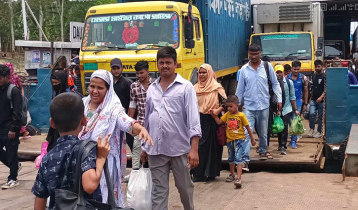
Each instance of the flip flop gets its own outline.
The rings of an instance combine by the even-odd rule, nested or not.
[[[269,153],[271,152],[266,152],[266,157],[269,159],[273,159],[273,156]]]

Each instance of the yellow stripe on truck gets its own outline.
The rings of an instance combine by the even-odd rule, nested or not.
[[[225,76],[230,74],[237,73],[237,72],[239,68],[239,66],[236,66],[231,68],[220,70],[215,72],[217,78]]]

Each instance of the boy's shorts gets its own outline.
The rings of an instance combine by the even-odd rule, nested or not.
[[[242,158],[244,154],[245,148],[244,149],[244,144],[245,140],[243,139],[237,139],[239,140],[234,140],[227,143],[228,153],[228,160],[229,164],[234,164],[241,165],[242,163]]]

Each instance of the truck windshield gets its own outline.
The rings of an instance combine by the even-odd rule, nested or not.
[[[277,34],[275,35],[254,35],[252,38],[252,43],[259,44],[262,48],[262,57],[267,56],[272,60],[290,60],[294,59],[303,60],[312,60],[311,38],[310,34]]]
[[[342,43],[338,41],[325,41],[324,50],[325,54],[324,58],[327,59],[334,59],[335,57],[344,58],[343,53],[343,43]]]
[[[87,18],[81,47],[82,51],[95,51],[118,50],[141,49],[157,49],[163,46],[170,46],[177,48],[179,44],[179,22],[177,13],[171,12],[153,12],[149,13],[131,13],[111,14],[91,16]]]

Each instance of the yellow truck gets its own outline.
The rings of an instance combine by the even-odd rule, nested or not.
[[[120,3],[108,5],[101,5],[90,8],[86,15],[83,38],[79,57],[80,61],[81,76],[83,85],[83,94],[87,95],[87,89],[92,72],[98,69],[110,70],[110,61],[114,58],[119,58],[123,61],[124,76],[136,81],[136,76],[134,68],[135,63],[141,60],[147,60],[149,64],[150,76],[155,79],[158,75],[156,61],[157,50],[165,46],[171,46],[176,49],[178,56],[178,63],[176,71],[194,84],[197,80],[197,72],[200,65],[207,62],[212,65],[216,75],[230,94],[234,94],[236,85],[236,73],[244,58],[247,54],[246,50],[250,34],[250,7],[249,0],[234,0],[232,5],[226,8],[214,1],[209,4],[203,0],[198,0],[195,5],[181,2],[163,1],[155,1]]]

